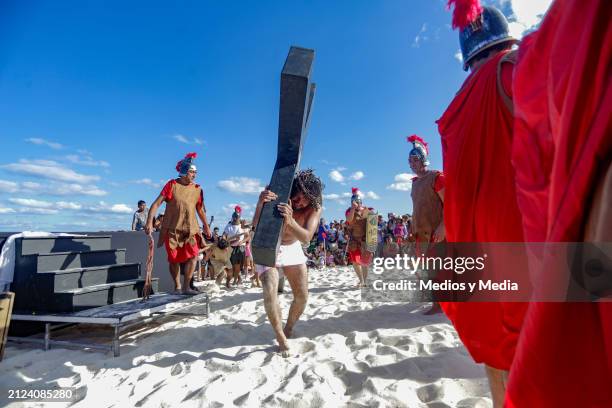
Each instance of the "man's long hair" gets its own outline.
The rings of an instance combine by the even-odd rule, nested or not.
[[[294,197],[298,192],[302,192],[310,202],[312,207],[316,210],[320,209],[322,205],[322,193],[325,186],[321,181],[320,178],[315,175],[312,169],[307,169],[298,172],[295,177],[290,196]]]

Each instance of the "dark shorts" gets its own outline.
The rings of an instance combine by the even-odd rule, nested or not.
[[[232,252],[230,257],[230,261],[232,265],[242,265],[244,261],[245,257],[245,247],[243,246],[236,246],[238,247],[233,247]]]

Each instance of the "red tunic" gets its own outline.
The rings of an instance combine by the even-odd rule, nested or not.
[[[612,115],[612,83],[610,71],[612,59],[612,4],[609,0],[557,0],[550,8],[538,31],[525,38],[520,48],[514,83],[516,117],[513,156],[515,166],[519,204],[524,217],[525,238],[529,241],[582,241],[592,193],[612,155],[611,119]],[[608,303],[532,303],[529,307],[508,385],[506,407],[612,407],[612,305]],[[555,268],[547,268],[546,259],[540,272],[547,279],[555,279]]]
[[[172,249],[169,243],[169,236],[164,243],[167,253],[167,258],[169,263],[183,263],[199,255],[199,247],[204,246],[200,236],[196,235],[195,237],[197,244],[193,245],[187,242],[183,245]],[[173,184],[177,184],[177,180],[171,180],[166,183],[160,194],[164,197],[165,201],[171,201],[173,198]],[[202,207],[203,201],[203,189],[197,203],[197,208]],[[196,184],[193,184],[194,187],[200,187]]]
[[[444,215],[446,237],[449,242],[522,242],[523,238],[520,215],[516,201],[513,170],[510,159],[512,139],[513,116],[501,98],[498,88],[498,62],[506,53],[501,52],[486,62],[468,77],[462,87],[438,122],[442,142],[445,180]],[[523,303],[443,303],[442,307],[454,325],[462,341],[476,362],[483,362],[498,369],[509,370],[527,305]],[[502,64],[503,70],[512,70],[511,64]],[[502,79],[510,77],[502,72]]]

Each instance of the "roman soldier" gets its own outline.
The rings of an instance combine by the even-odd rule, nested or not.
[[[429,163],[428,156],[429,152],[427,143],[420,137],[413,134],[406,139],[413,147],[409,154],[409,166],[416,176],[412,180],[411,196],[413,203],[413,212],[411,226],[412,233],[416,240],[416,256],[428,255],[435,244],[445,241],[445,230],[443,216],[444,194],[444,176],[442,172],[428,169]],[[440,309],[438,302],[433,301],[432,307],[425,314],[439,313]]]
[[[416,249],[417,255],[426,254],[431,243],[445,241],[445,230],[443,216],[444,190],[444,176],[442,172],[428,169],[429,164],[428,157],[429,152],[427,143],[420,137],[415,135],[406,138],[413,146],[409,154],[409,166],[416,176],[412,180],[411,196],[413,203],[413,212],[411,226],[412,232],[416,240]]]
[[[442,143],[445,181],[444,218],[447,241],[451,242],[523,242],[523,235],[520,212],[517,205],[514,173],[511,161],[513,122],[512,93],[512,73],[515,59],[512,47],[517,41],[509,35],[508,24],[503,14],[494,7],[482,7],[477,0],[450,0],[449,4],[455,4],[453,28],[459,28],[459,39],[463,60],[463,69],[472,71],[438,122]],[[456,329],[462,341],[476,362],[485,364],[495,407],[502,407],[505,391],[505,382],[511,366],[526,307],[525,303],[510,303],[444,302],[442,307]]]
[[[358,278],[358,287],[365,287],[368,272],[368,268],[373,258],[373,253],[369,251],[366,245],[366,228],[368,216],[373,209],[363,206],[359,188],[352,188],[351,207],[346,210],[346,222],[348,226],[349,237],[348,248],[348,257],[353,266]]]
[[[153,230],[153,221],[160,205],[165,202],[166,206],[159,239],[158,246],[165,245],[167,253],[170,271],[177,293],[194,294],[199,293],[190,288],[191,279],[194,272],[199,251],[204,245],[197,217],[201,220],[204,233],[208,236],[212,236],[207,222],[203,197],[203,190],[199,184],[194,183],[197,172],[197,168],[193,162],[197,155],[196,153],[188,153],[175,167],[179,175],[177,179],[168,181],[151,207],[148,216],[145,230],[148,235]],[[180,273],[180,267],[181,263],[186,263],[184,282],[181,292]]]

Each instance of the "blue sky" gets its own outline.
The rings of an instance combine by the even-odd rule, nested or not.
[[[364,202],[382,212],[408,213],[413,211],[407,181],[407,135],[418,133],[430,143],[431,168],[442,168],[439,136],[435,123],[466,76],[459,63],[457,33],[450,30],[451,15],[440,0],[242,2],[184,1],[171,3],[158,1],[1,1],[0,28],[0,230],[100,230],[128,229],[138,199],[153,202],[164,182],[176,176],[175,165],[188,151],[198,152],[198,182],[203,185],[208,215],[215,215],[217,225],[226,223],[234,204],[240,203],[250,216],[259,191],[269,180],[275,159],[277,135],[280,70],[291,44],[316,49],[313,79],[317,84],[317,93],[301,166],[314,168],[326,184],[324,217],[339,220],[348,204],[346,196],[354,185],[366,194]],[[503,11],[518,24],[535,13],[531,10],[515,13],[525,1],[500,0]]]

